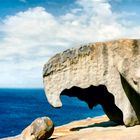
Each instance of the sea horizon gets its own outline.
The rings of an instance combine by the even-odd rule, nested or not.
[[[76,98],[71,98],[66,96],[62,96],[61,99],[63,104],[62,108],[58,109],[53,108],[48,102],[43,88],[0,88],[0,125],[1,123],[0,130],[0,138],[8,137],[10,136],[14,136],[20,134],[22,130],[28,126],[34,120],[39,117],[47,116],[51,118],[56,126],[64,125],[65,124],[76,120],[80,120],[85,119],[89,117],[95,117],[99,116],[104,115],[104,113],[100,105],[99,105],[92,110],[89,109],[86,103],[80,101]]]

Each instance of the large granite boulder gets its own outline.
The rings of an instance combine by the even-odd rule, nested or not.
[[[43,78],[46,95],[49,102],[53,107],[61,107],[62,103],[60,99],[60,95],[67,95],[71,97],[75,96],[82,100],[86,102],[91,109],[93,107],[97,104],[101,104],[106,113],[111,120],[118,122],[123,122],[127,126],[133,126],[140,123],[140,40],[126,39],[123,39],[114,41],[93,43],[88,44],[75,49],[69,49],[61,53],[57,54],[48,61],[45,65],[43,71]]]
[[[51,119],[47,117],[40,117],[42,118],[38,118],[31,123],[27,128],[22,131],[21,136],[21,140],[45,140],[49,138],[52,134],[54,130],[54,125]]]

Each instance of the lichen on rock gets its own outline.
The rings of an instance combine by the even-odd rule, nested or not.
[[[47,117],[40,117],[42,118],[38,118],[31,123],[27,128],[22,131],[21,136],[21,140],[45,140],[49,138],[52,134],[54,130],[54,125],[51,119]]]

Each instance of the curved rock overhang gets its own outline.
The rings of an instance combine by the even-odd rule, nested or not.
[[[131,126],[139,123],[137,115],[139,113],[136,113],[132,103],[129,98],[135,98],[131,100],[135,100],[136,96],[131,95],[131,90],[122,84],[122,80],[121,76],[126,80],[129,86],[133,88],[139,97],[140,95],[140,40],[126,39],[122,39],[118,40],[106,42],[91,43],[80,47],[76,49],[69,49],[61,53],[57,54],[53,57],[44,65],[43,74],[43,79],[45,91],[48,101],[53,107],[61,107],[62,103],[60,99],[60,96],[63,91],[67,89],[72,90],[70,89],[74,87],[78,87],[84,89],[88,88],[91,85],[98,87],[99,85],[103,85],[107,88],[108,92],[112,94],[115,100],[115,105],[122,111],[123,115],[123,120],[125,124]],[[136,100],[137,104],[140,105],[139,101]],[[128,89],[128,93],[126,93],[126,89]]]

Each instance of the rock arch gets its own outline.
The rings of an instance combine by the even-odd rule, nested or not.
[[[123,114],[122,112],[115,104],[114,96],[110,93],[109,93],[107,89],[104,85],[94,86],[90,85],[92,86],[87,87],[89,88],[84,88],[84,89],[79,87],[75,87],[75,86],[69,89],[64,89],[66,90],[62,91],[61,95],[66,95],[70,97],[76,97],[80,100],[86,102],[89,108],[91,109],[95,106],[99,104],[101,105],[104,111],[111,121],[113,121],[120,124],[123,124]]]

